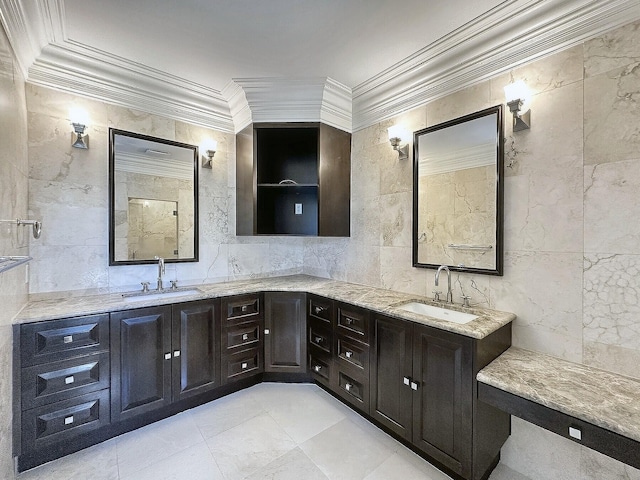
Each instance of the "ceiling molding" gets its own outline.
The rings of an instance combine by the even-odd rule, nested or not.
[[[479,167],[492,166],[496,166],[496,142],[490,142],[492,143],[480,144],[465,148],[458,149],[454,151],[447,151],[437,155],[421,157],[419,161],[419,168],[420,176],[424,176],[448,173]]]
[[[362,129],[494,76],[518,65],[569,47],[609,30],[640,19],[640,3],[636,0],[595,0],[586,2],[582,0],[510,0],[474,20],[353,89],[353,131]]]
[[[233,79],[232,85],[228,85],[223,91],[230,105],[237,133],[252,122],[321,122],[351,133],[352,121],[351,115],[352,103],[351,89],[328,77],[317,78],[241,78]]]
[[[160,158],[156,156],[132,153],[118,152],[118,158],[117,165],[115,169],[118,172],[123,172],[139,174],[172,178],[182,180],[193,181],[194,175],[194,165],[193,158],[186,161],[171,157],[165,158]]]

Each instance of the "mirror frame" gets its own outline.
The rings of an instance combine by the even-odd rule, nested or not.
[[[497,176],[496,181],[496,226],[495,269],[469,266],[447,265],[451,271],[474,273],[503,276],[504,220],[504,147],[503,104],[495,106],[451,120],[414,132],[413,191],[413,206],[412,251],[414,267],[436,269],[441,265],[435,264],[418,262],[418,191],[419,179],[418,175],[419,161],[419,142],[420,136],[483,117],[495,114],[497,118],[496,127],[497,136],[496,157]]]
[[[137,133],[127,131],[114,128],[109,128],[109,266],[155,264],[158,262],[154,259],[144,260],[115,260],[115,147],[115,136],[119,135],[188,149],[193,151],[194,165],[194,174],[193,178],[194,184],[194,256],[189,258],[165,259],[165,263],[178,263],[199,262],[199,193],[198,189],[199,181],[199,147],[197,146]]]

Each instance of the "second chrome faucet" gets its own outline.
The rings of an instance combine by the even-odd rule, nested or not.
[[[451,285],[451,276],[449,268],[445,265],[441,265],[438,269],[435,275],[435,286],[437,287],[439,284],[439,277],[442,270],[445,270],[447,274],[448,284],[448,288],[446,298],[447,303],[453,303],[453,297]]]
[[[155,259],[158,260],[158,271],[157,286],[157,290],[160,291],[163,289],[163,276],[165,273],[165,267],[164,258],[155,255]]]

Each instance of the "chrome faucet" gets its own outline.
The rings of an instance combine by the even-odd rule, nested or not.
[[[163,276],[165,273],[165,267],[164,258],[155,255],[155,259],[158,260],[158,271],[157,286],[157,290],[160,291],[163,289]]]
[[[445,265],[441,265],[438,269],[435,275],[435,286],[437,287],[439,283],[439,276],[441,271],[444,270],[447,272],[448,282],[448,288],[447,292],[446,301],[449,303],[453,303],[453,297],[451,285],[451,276],[449,268]]]

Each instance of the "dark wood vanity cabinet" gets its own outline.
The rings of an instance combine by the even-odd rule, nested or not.
[[[307,327],[306,311],[305,307],[306,299],[306,293],[290,292],[266,292],[264,296],[265,304],[265,343],[264,347],[265,357],[265,372],[296,373],[307,373],[307,345],[306,341]]]
[[[236,230],[238,235],[350,236],[350,170],[351,134],[321,123],[258,123],[247,127],[236,136],[237,219]]]
[[[220,326],[218,301],[197,301],[161,307],[145,308],[111,313],[112,351],[111,357],[112,375],[112,421],[124,420],[168,405],[173,402],[208,391],[220,385],[220,357],[219,350]]]
[[[479,402],[476,397],[477,388],[476,373],[509,347],[511,340],[511,326],[506,326],[481,341],[438,329],[376,314],[374,324],[371,375],[371,416],[383,426],[408,441],[442,466],[464,478],[479,480],[497,463],[501,447],[509,433],[510,418],[497,410]]]
[[[311,375],[314,380],[328,388],[333,389],[335,385],[334,360],[335,345],[334,338],[335,309],[333,301],[316,295],[309,294],[307,297],[307,312],[308,326],[307,330],[308,338],[308,356],[309,370]]]

